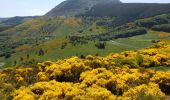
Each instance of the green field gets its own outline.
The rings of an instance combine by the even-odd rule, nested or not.
[[[49,44],[49,48],[52,48],[42,56],[39,56],[35,54],[35,49],[32,49],[22,52],[15,53],[12,57],[6,60],[7,67],[8,66],[12,66],[14,63],[14,58],[16,62],[17,60],[17,64],[21,64],[22,62],[19,60],[22,58],[24,59],[23,62],[25,61],[29,61],[35,59],[33,60],[43,61],[50,60],[55,61],[55,60],[69,57],[74,56],[88,55],[92,54],[93,55],[97,54],[98,55],[103,56],[107,55],[111,53],[118,53],[123,51],[136,50],[147,47],[155,44],[150,41],[159,39],[157,33],[158,32],[152,31],[148,31],[148,33],[144,35],[142,35],[126,38],[122,38],[109,41],[106,42],[106,48],[104,49],[98,49],[95,45],[97,41],[91,42],[93,41],[90,41],[86,44],[79,44],[75,46],[71,45],[73,44],[69,44],[63,49],[61,49],[61,45],[59,45],[55,47],[50,47],[50,45]],[[28,53],[30,57],[28,58],[27,59],[27,55]]]

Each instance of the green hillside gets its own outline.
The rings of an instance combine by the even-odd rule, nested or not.
[[[17,17],[5,18],[0,18],[0,32],[4,31],[10,28],[12,28],[24,22],[25,22],[30,19],[36,18],[39,16],[27,16],[23,17],[15,16]]]
[[[99,55],[103,56],[112,53],[120,52],[130,50],[135,50],[150,46],[162,40],[170,40],[170,33],[169,29],[170,23],[170,13],[169,4],[130,4],[122,3],[118,0],[110,0],[106,2],[102,0],[98,1],[94,0],[93,1],[87,0],[87,4],[84,4],[84,1],[80,0],[73,2],[75,0],[67,0],[54,8],[54,9],[45,15],[45,16],[29,18],[24,17],[24,18],[17,17],[0,22],[9,23],[18,23],[19,25],[14,26],[7,29],[2,27],[0,34],[0,63],[5,63],[5,67],[16,66],[21,65],[31,65],[40,62],[48,60],[54,60],[62,58],[65,58],[76,55],[80,57],[91,54],[92,55]],[[87,11],[83,12],[84,7],[91,7]],[[76,9],[80,9],[83,14],[78,14]],[[66,12],[69,15],[65,15]],[[84,6],[80,6],[80,4]],[[76,13],[72,12],[76,11]],[[73,15],[69,14],[72,13]]]
[[[162,14],[170,12],[170,4],[164,4],[144,3],[122,3],[118,4],[112,3],[107,4],[104,3],[96,5],[94,7],[84,14],[82,15],[87,16],[94,16],[94,17],[98,16],[103,17],[107,16],[111,17],[115,17],[116,21],[116,25],[125,24],[125,23],[134,21],[141,18],[146,18],[151,17]]]
[[[15,27],[0,33],[2,40],[0,43],[1,51],[1,55],[0,62],[6,62],[6,67],[10,66],[14,66],[22,64],[26,65],[31,64],[38,62],[49,60],[55,61],[56,59],[65,58],[76,55],[82,57],[89,54],[95,55],[99,55],[103,56],[115,52],[120,52],[130,50],[135,50],[143,48],[152,45],[158,41],[164,39],[169,40],[170,33],[166,32],[158,31],[151,28],[154,26],[167,24],[169,23],[169,13],[145,19],[138,20],[132,23],[124,24],[125,25],[115,27],[114,24],[115,19],[107,17],[108,18],[98,17],[97,18],[91,17],[43,17],[35,19],[32,19],[26,22]],[[153,22],[157,23],[151,27],[141,26],[143,22]],[[164,22],[160,21],[160,20],[164,20]],[[155,19],[160,19],[156,21]]]
[[[38,17],[36,16],[27,16],[23,17],[15,16],[17,17],[6,18],[0,21],[1,24],[11,26],[17,25],[22,23],[30,19]]]

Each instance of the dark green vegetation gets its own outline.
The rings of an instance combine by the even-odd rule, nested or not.
[[[92,9],[85,13],[84,16],[92,16],[96,17],[97,16],[104,17],[106,16],[115,17],[116,20],[115,23],[117,25],[123,24],[129,22],[134,21],[141,18],[146,18],[170,12],[170,4],[148,4],[142,3],[144,4],[140,3],[141,4],[137,3],[122,3],[118,4],[112,3],[106,4],[108,3],[104,3],[96,5],[95,5]]]
[[[170,24],[164,24],[162,25],[157,25],[152,28],[154,30],[159,31],[170,32]]]
[[[21,64],[26,65],[35,64],[33,63],[49,60],[55,60],[61,58],[69,57],[75,55],[82,57],[89,54],[98,55],[105,55],[111,53],[120,52],[128,50],[134,50],[146,47],[151,45],[157,42],[162,39],[170,40],[169,28],[170,22],[170,8],[169,4],[123,4],[117,0],[110,0],[106,2],[102,0],[97,1],[95,0],[87,0],[87,2],[80,0],[69,0],[64,2],[55,8],[44,16],[36,18],[30,19],[15,18],[6,20],[6,24],[7,23],[18,23],[19,25],[14,26],[7,29],[2,29],[2,32],[0,32],[0,62],[6,62],[6,67],[11,66],[16,66]],[[85,12],[81,10],[87,8]],[[79,7],[80,11],[76,12]],[[1,21],[3,24],[5,21]],[[73,1],[75,1],[73,6]],[[64,15],[67,13],[69,15]],[[79,12],[82,12],[81,15]],[[77,5],[81,4],[81,6]],[[26,21],[22,23],[22,21]],[[65,16],[58,16],[63,15]]]

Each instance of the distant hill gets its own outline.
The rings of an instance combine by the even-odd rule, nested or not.
[[[0,22],[7,20],[9,18],[0,18]]]
[[[23,17],[15,16],[17,17],[5,18],[0,18],[0,32],[13,27],[18,25],[24,22],[29,20],[30,19],[39,17],[37,16],[29,16]]]
[[[115,17],[117,22],[115,23],[119,24],[128,23],[126,22],[135,21],[137,19],[145,18],[154,16],[166,13],[169,13],[170,11],[170,4],[155,4],[149,3],[151,4],[143,3],[124,3],[118,4],[111,3],[107,4],[100,4],[96,5],[90,10],[83,15],[88,16],[92,16],[97,17],[95,16],[102,17],[108,16],[111,17]]]
[[[133,21],[134,21],[137,19],[143,18],[150,17],[170,12],[170,4],[166,4],[146,3],[123,3],[119,0],[66,0],[54,8],[44,16],[48,16],[52,17],[61,16],[82,16],[105,17],[115,17],[117,22],[115,23],[118,25]]]
[[[73,16],[85,13],[86,12],[89,10],[95,5],[101,4],[112,3],[116,4],[121,3],[119,0],[67,0],[63,2],[57,6],[45,15],[48,16]]]
[[[8,26],[11,26],[20,24],[30,19],[38,17],[36,16],[29,16],[23,17],[17,16],[15,17],[9,18],[5,20],[2,20],[0,23],[1,24]]]

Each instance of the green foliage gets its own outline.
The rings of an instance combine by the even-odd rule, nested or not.
[[[151,28],[153,29],[153,30],[166,32],[170,32],[170,24],[164,24],[160,25],[157,25]]]
[[[45,53],[43,49],[40,49],[38,52],[39,57],[40,56],[43,56]]]
[[[99,49],[105,49],[106,47],[106,42],[99,42],[94,45]]]
[[[136,28],[134,29],[129,30],[127,29],[128,30],[118,31],[114,32],[114,31],[104,33],[95,35],[87,35],[79,36],[73,35],[68,37],[69,41],[74,44],[80,43],[82,44],[87,42],[85,41],[92,41],[96,40],[103,41],[107,41],[120,38],[126,38],[135,36],[140,35],[146,34],[147,33],[146,29],[142,28]]]
[[[144,19],[136,21],[136,24],[139,26],[143,27],[150,28],[156,25],[166,24],[169,23],[169,19],[170,20],[168,16],[170,15],[168,14],[166,15],[162,15],[154,17]]]

